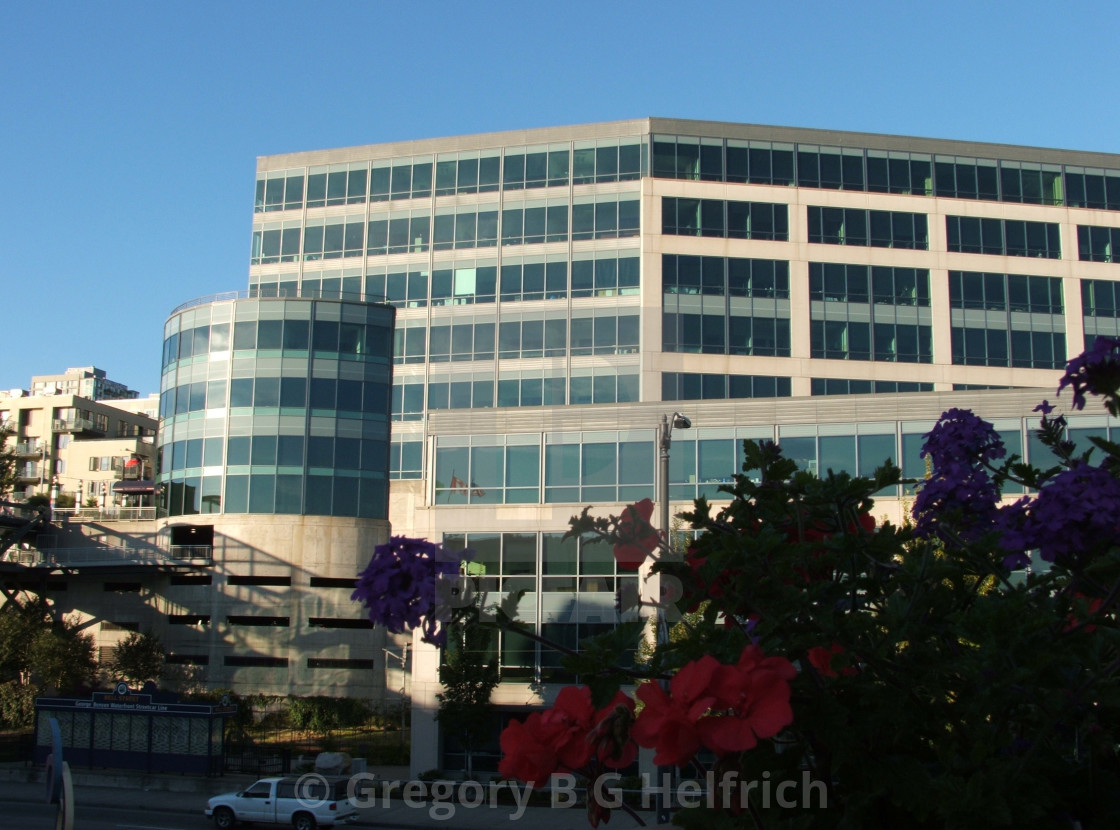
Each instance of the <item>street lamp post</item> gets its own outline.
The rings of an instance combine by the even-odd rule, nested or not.
[[[674,412],[672,416],[662,415],[659,433],[659,492],[660,526],[665,538],[666,544],[670,544],[669,469],[669,458],[672,432],[673,428],[682,429],[691,429],[691,419],[679,412]]]
[[[665,551],[671,550],[671,540],[669,493],[669,463],[672,429],[688,429],[692,426],[690,418],[679,412],[674,412],[671,416],[662,415],[659,431],[659,462],[658,495],[660,515],[660,527],[664,535]],[[658,789],[657,820],[659,824],[669,824],[673,805],[672,788],[675,779],[673,766],[660,766],[658,770]],[[661,606],[660,577],[652,587],[654,606],[657,610],[656,629],[656,642],[658,646],[667,644],[669,640],[668,622],[665,611]]]
[[[406,707],[405,700],[407,693],[407,663],[408,657],[409,645],[406,641],[403,645],[402,654],[399,655],[387,648],[381,648],[386,658],[390,657],[400,661],[402,674],[400,694],[401,698],[400,706],[401,710],[401,720],[399,738],[400,742],[403,746],[406,721]],[[389,680],[386,677],[386,686]]]

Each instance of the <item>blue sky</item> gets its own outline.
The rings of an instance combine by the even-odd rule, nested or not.
[[[29,2],[8,4],[0,16],[0,273],[5,348],[0,349],[0,389],[27,387],[31,376],[92,364],[144,394],[158,390],[162,324],[173,307],[194,297],[246,288],[256,156],[384,141],[654,116],[749,122],[1119,152],[1115,37],[1120,25],[1120,5],[1113,2],[809,2],[497,2],[278,2]]]

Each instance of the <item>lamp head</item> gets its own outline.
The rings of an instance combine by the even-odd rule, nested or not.
[[[678,429],[687,429],[691,428],[692,424],[691,420],[683,414],[678,412],[674,412],[672,418],[672,427]]]

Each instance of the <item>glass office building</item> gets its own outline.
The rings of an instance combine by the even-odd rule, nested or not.
[[[160,519],[157,534],[163,547],[210,551],[211,567],[149,579],[146,608],[118,602],[113,618],[159,630],[168,650],[168,663],[210,685],[271,694],[343,694],[380,701],[386,696],[385,632],[373,628],[350,597],[356,575],[377,545],[388,540],[388,472],[394,307],[355,299],[263,296],[256,290],[188,302],[173,311],[164,327],[157,464]]]
[[[388,519],[389,411],[394,310],[391,306],[350,301],[249,296],[188,304],[174,312],[165,325],[160,418],[159,461],[162,506],[169,516],[204,514],[290,514]]]
[[[718,499],[718,486],[737,471],[743,438],[774,438],[807,469],[865,472],[888,456],[919,477],[921,436],[944,409],[963,404],[994,420],[1031,457],[1032,406],[1053,393],[1065,362],[1098,336],[1120,334],[1120,271],[1112,256],[1120,235],[1120,155],[856,133],[652,118],[639,120],[383,144],[263,157],[258,162],[248,278],[251,296],[385,302],[397,310],[392,352],[389,516],[395,531],[475,547],[502,588],[526,588],[520,614],[539,632],[567,643],[617,620],[612,600],[621,578],[599,553],[558,541],[570,517],[588,503],[604,513],[658,492],[655,432],[663,414],[688,413],[694,429],[674,435],[668,489],[674,505],[701,494]],[[562,679],[555,661],[529,642],[508,636],[500,643],[503,705],[538,702],[535,683]],[[414,672],[414,700],[431,707],[438,690],[430,660]],[[900,519],[908,492],[882,493],[876,511]],[[1107,435],[1114,424],[1097,416],[1070,428]],[[418,770],[448,761],[418,746]]]

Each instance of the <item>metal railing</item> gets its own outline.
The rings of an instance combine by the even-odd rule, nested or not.
[[[97,423],[94,420],[86,418],[74,418],[70,419],[53,419],[53,430],[57,432],[90,431],[104,434],[108,432],[108,426]]]
[[[213,555],[213,547],[210,545],[171,545],[168,549],[168,554],[170,558],[183,561],[194,561],[199,560],[212,561]]]
[[[39,516],[42,508],[18,502],[6,501],[0,501],[0,515],[31,521]]]
[[[43,550],[37,549],[9,549],[0,561],[35,567],[67,568],[80,567],[146,566],[212,563],[212,546],[174,546],[169,550],[153,548],[109,547],[64,548]]]
[[[39,479],[41,468],[39,464],[33,463],[28,464],[17,464],[15,473],[17,478],[22,479]]]
[[[173,309],[169,316],[172,316],[184,310],[201,305],[206,305],[218,302],[230,301],[238,299],[244,299],[250,297],[250,292],[247,290],[234,291],[217,293],[193,299],[183,303]]]
[[[111,522],[129,522],[154,521],[157,517],[158,508],[154,506],[142,507],[107,506],[105,507],[56,508],[53,512],[53,520],[58,521],[64,518],[74,522],[106,521]]]

